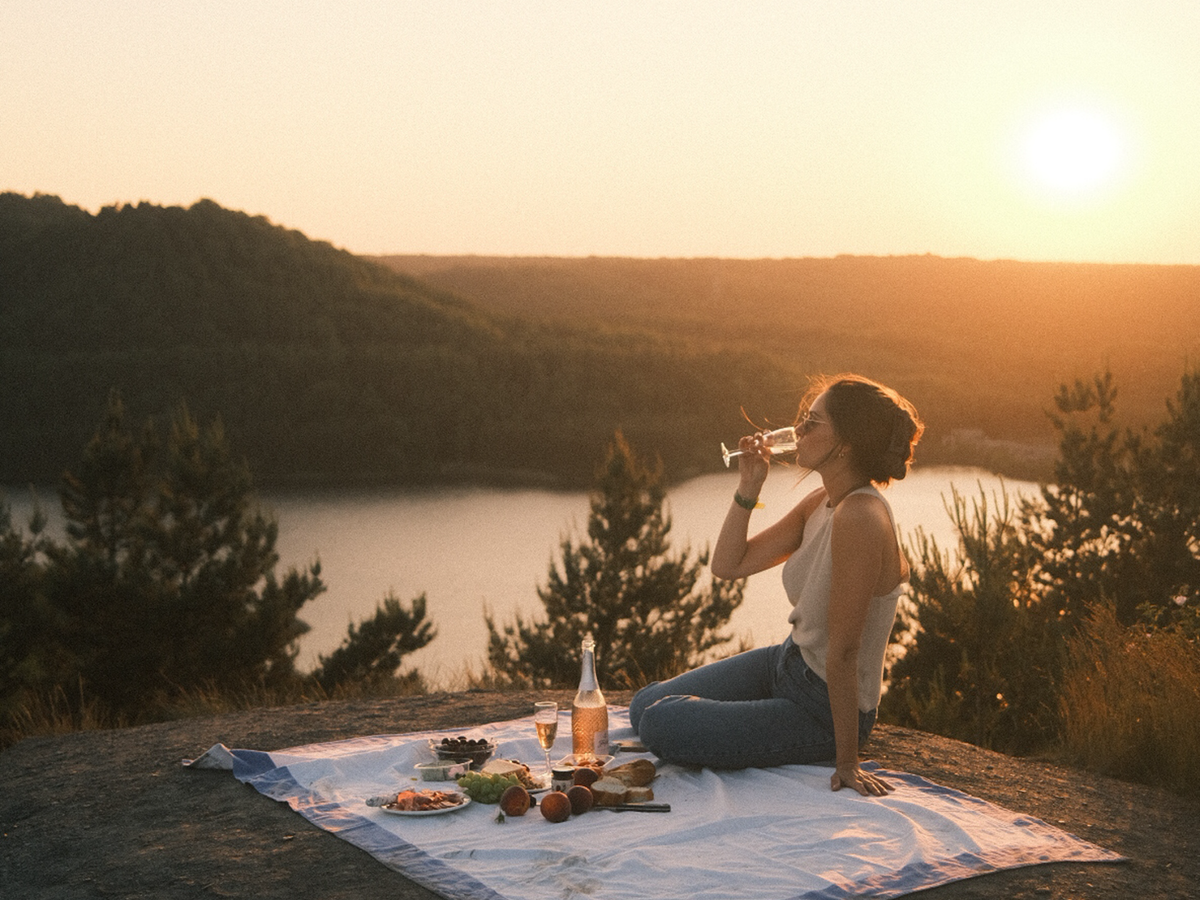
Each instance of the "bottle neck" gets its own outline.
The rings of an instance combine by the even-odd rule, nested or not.
[[[598,683],[596,674],[594,652],[594,643],[585,641],[583,645],[581,676],[579,687],[579,691],[593,691],[598,689]]]

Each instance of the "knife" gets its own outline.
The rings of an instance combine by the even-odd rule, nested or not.
[[[655,812],[670,812],[671,808],[669,803],[660,803],[647,802],[643,803],[625,803],[613,805],[596,805],[591,808],[595,810],[630,811]]]

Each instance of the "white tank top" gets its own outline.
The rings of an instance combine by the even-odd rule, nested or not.
[[[828,613],[832,579],[832,554],[831,545],[833,509],[822,502],[806,522],[801,546],[782,566],[782,580],[788,598],[793,607],[788,619],[792,626],[791,639],[799,648],[805,661],[822,679],[826,681],[826,662],[829,639]],[[857,674],[858,707],[861,711],[868,712],[876,708],[881,695],[885,653],[896,615],[899,598],[905,588],[902,581],[891,593],[870,600],[859,648]],[[884,502],[895,531],[894,519],[890,506],[876,487],[868,485],[851,493],[870,492]]]

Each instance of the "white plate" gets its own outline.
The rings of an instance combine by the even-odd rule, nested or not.
[[[586,760],[581,761],[577,761],[576,756],[574,754],[564,757],[555,764],[558,766],[574,768],[584,766],[601,769],[613,761],[614,756],[608,755],[594,756]]]
[[[430,816],[453,812],[460,810],[471,803],[471,799],[465,795],[460,795],[462,798],[462,802],[455,806],[426,810],[401,810],[383,806],[378,807],[384,812],[392,815],[405,816]]]

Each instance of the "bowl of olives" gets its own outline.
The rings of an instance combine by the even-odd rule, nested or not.
[[[479,769],[495,753],[496,745],[481,738],[470,738],[463,736],[429,739],[429,745],[439,761],[469,762],[472,769]]]

